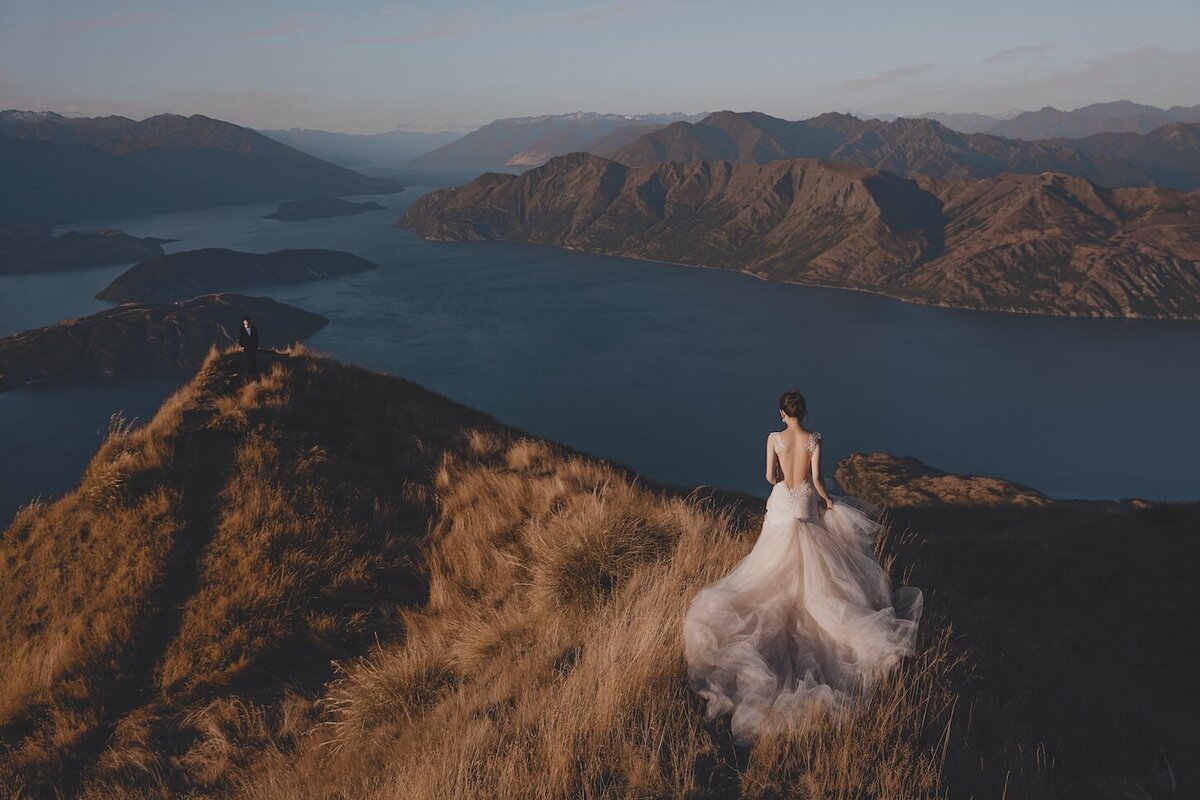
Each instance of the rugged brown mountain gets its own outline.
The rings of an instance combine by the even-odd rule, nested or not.
[[[44,238],[28,236],[19,241],[14,241],[11,249],[0,248],[0,274],[26,273],[70,269],[99,265],[137,262],[163,255],[161,244],[164,240],[135,237],[118,230],[66,231],[51,239],[47,230]],[[22,228],[34,231],[36,227],[0,226],[12,231]]]
[[[1154,171],[1114,154],[1082,149],[1070,141],[1028,142],[984,134],[961,134],[931,119],[861,120],[850,115],[831,113],[805,120],[789,121],[754,112],[717,112],[696,123],[679,122],[646,135],[625,146],[593,152],[635,167],[670,161],[721,160],[763,163],[776,159],[819,158],[888,170],[904,176],[926,175],[962,179],[992,177],[1005,172],[1033,173],[1056,171],[1084,177],[1106,186],[1138,186],[1165,185],[1185,191],[1200,185],[1200,148],[1190,150],[1191,167],[1170,172]],[[1150,139],[1144,147],[1153,151],[1160,146]]]
[[[139,263],[125,271],[97,294],[98,298],[118,302],[173,302],[202,294],[258,286],[299,283],[375,269],[377,265],[347,252],[313,248],[284,250],[264,254],[248,253],[219,248],[204,248],[162,256]]]
[[[115,379],[166,371],[196,369],[213,347],[224,347],[235,341],[243,318],[249,316],[257,322],[263,347],[281,347],[308,337],[329,322],[322,316],[263,297],[220,294],[202,296],[174,305],[127,305],[0,339],[0,392],[28,384],[91,379]]]
[[[870,290],[906,300],[968,308],[1076,315],[1200,318],[1200,197],[1164,189],[1105,189],[1080,178],[1058,175],[1005,175],[981,181],[905,180],[885,171],[806,159],[765,163],[674,162],[634,169],[588,154],[572,154],[519,176],[488,174],[461,188],[435,191],[420,199],[398,223],[434,240],[509,239],[559,245],[594,252],[742,270],[769,279]]]

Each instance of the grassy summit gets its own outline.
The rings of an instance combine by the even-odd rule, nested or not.
[[[1113,760],[1105,747],[1119,738],[1081,725],[1041,726],[1065,678],[1056,652],[1013,648],[1002,667],[984,645],[1039,622],[1009,598],[1027,583],[1021,570],[984,580],[1022,556],[1070,571],[1057,542],[1015,541],[1010,522],[1053,511],[1069,521],[1075,512],[1052,503],[936,508],[919,535],[904,536],[886,555],[931,593],[921,650],[882,690],[845,717],[815,720],[744,751],[732,747],[725,722],[706,723],[686,684],[679,621],[696,588],[726,572],[750,547],[761,519],[760,500],[655,487],[622,468],[530,437],[406,381],[297,351],[266,357],[262,378],[247,382],[234,353],[216,354],[142,429],[116,426],[73,492],[53,504],[31,504],[0,537],[0,787],[14,796],[319,798],[694,796],[940,797],[1046,789],[1149,794],[1188,777],[1176,757],[1194,744],[1169,725],[1136,728],[1143,746]],[[1150,600],[1181,600],[1154,620],[1182,636],[1194,630],[1173,572],[1154,587],[1135,569],[1131,579],[1037,583],[1071,657],[1085,653],[1118,623],[1088,613],[1086,600],[1135,579]],[[1104,506],[1113,526],[1177,547],[1199,516],[1194,508],[1134,509]],[[1089,683],[1073,694],[1113,720],[1127,720],[1131,696],[1164,709],[1134,673],[1122,699]],[[1179,664],[1187,655],[1176,639],[1141,637],[1158,649],[1121,657],[1121,668]],[[866,487],[872,472],[860,463],[852,476]],[[1076,745],[1097,740],[1102,761]],[[1045,730],[1066,737],[1047,749]]]

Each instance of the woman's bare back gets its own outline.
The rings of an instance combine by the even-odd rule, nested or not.
[[[775,434],[776,440],[776,458],[782,471],[785,485],[789,488],[794,488],[807,480],[812,472],[812,452],[821,435],[801,429],[793,430],[789,429]]]

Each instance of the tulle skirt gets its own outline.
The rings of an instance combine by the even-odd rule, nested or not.
[[[746,745],[766,729],[795,720],[819,705],[838,706],[870,688],[904,657],[913,654],[923,600],[920,590],[904,587],[893,593],[888,578],[872,551],[881,526],[845,500],[835,502],[831,511],[819,510],[810,484],[792,489],[779,482],[771,493],[760,537],[750,553],[725,577],[697,593],[684,619],[683,636],[691,686],[706,701],[709,720],[730,712],[734,739]]]

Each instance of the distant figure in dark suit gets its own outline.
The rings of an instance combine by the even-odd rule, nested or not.
[[[251,374],[258,374],[257,354],[260,342],[258,330],[249,317],[242,320],[242,327],[239,333],[238,342],[246,357],[247,363]]]

